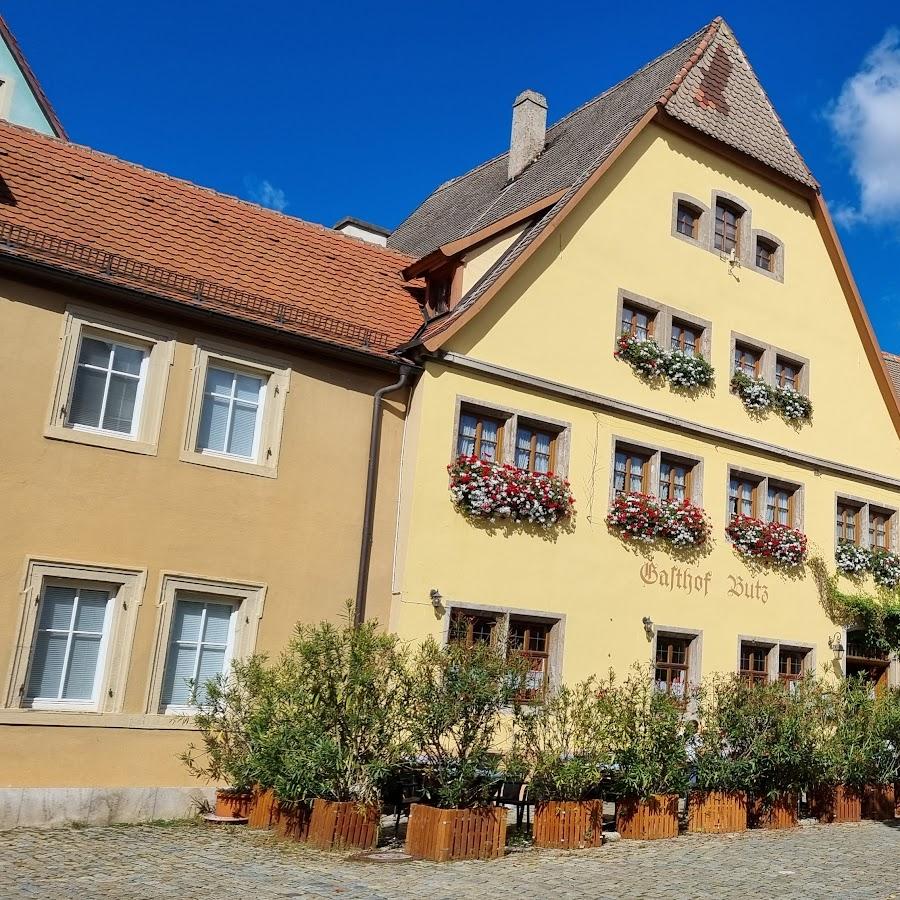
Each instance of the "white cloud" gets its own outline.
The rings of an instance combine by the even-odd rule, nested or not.
[[[865,58],[858,72],[845,82],[838,99],[827,116],[837,137],[850,153],[852,173],[859,185],[860,193],[858,205],[839,207],[835,218],[847,227],[858,223],[877,224],[900,222],[900,31],[892,27]]]
[[[245,181],[250,199],[262,206],[281,212],[287,207],[288,203],[284,190],[280,189],[267,180],[248,177]]]

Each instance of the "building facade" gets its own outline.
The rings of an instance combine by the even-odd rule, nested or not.
[[[536,687],[652,662],[660,685],[679,692],[709,673],[741,671],[755,678],[793,678],[805,671],[866,672],[882,685],[894,678],[893,664],[830,621],[809,566],[784,569],[744,558],[725,533],[736,514],[785,525],[807,536],[809,559],[819,557],[834,572],[836,539],[896,551],[900,480],[897,400],[816,184],[778,119],[728,26],[719,20],[543,133],[544,99],[528,91],[516,100],[511,152],[440,188],[394,234],[389,243],[421,257],[407,272],[429,280],[429,321],[407,348],[425,367],[411,400],[404,445],[401,514],[391,626],[405,637],[454,634],[454,619],[465,622],[466,640],[488,640],[500,625],[533,660]],[[447,467],[461,454],[545,473],[552,468],[571,482],[575,515],[554,527],[461,514],[448,496]],[[700,551],[627,539],[606,518],[617,497],[630,491],[693,504],[710,516],[713,539]],[[666,377],[640,377],[621,352],[622,338],[705,357],[716,373],[711,385],[691,390]],[[734,373],[810,400],[812,416],[796,418],[748,408],[730,384]]]
[[[0,207],[0,292],[1,372],[17,388],[7,397],[0,427],[0,492],[5,512],[0,533],[0,670],[3,674],[0,744],[4,806],[18,823],[167,817],[187,813],[196,785],[178,759],[191,740],[189,678],[202,682],[239,656],[280,651],[297,621],[337,620],[357,593],[375,394],[400,380],[400,362],[387,351],[408,333],[419,312],[397,273],[408,258],[12,125],[0,124],[3,182],[16,204]],[[386,621],[405,398],[403,389],[388,392],[376,410],[381,429],[366,612]]]

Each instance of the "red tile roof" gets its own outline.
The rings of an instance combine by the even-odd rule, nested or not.
[[[0,124],[0,256],[16,255],[162,297],[384,357],[391,349],[409,339],[422,323],[419,306],[399,272],[412,261],[409,257],[121,160],[8,123]]]

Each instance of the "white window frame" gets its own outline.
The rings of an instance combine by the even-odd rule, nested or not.
[[[26,689],[31,677],[34,660],[34,648],[39,632],[40,609],[44,601],[46,588],[50,586],[75,587],[79,594],[82,589],[102,590],[108,593],[91,695],[89,699],[51,698],[38,698],[28,699],[23,693],[21,705],[34,709],[95,710],[97,705],[99,688],[106,668],[106,659],[113,608],[116,600],[116,591],[107,583],[55,578],[48,578],[43,580],[36,624],[25,680]],[[73,632],[70,622],[67,658],[71,647]],[[65,677],[65,665],[62,676]]]
[[[270,356],[260,356],[233,345],[217,342],[201,341],[194,346],[193,374],[180,456],[181,461],[267,477],[277,477],[286,397],[290,387],[291,369],[285,361]],[[263,379],[262,401],[259,409],[253,458],[249,458],[215,451],[197,449],[199,426],[203,408],[207,371],[211,367],[249,375]]]
[[[84,432],[134,440],[139,432],[148,372],[151,348],[145,344],[125,339],[119,339],[106,334],[99,334],[92,330],[83,329],[80,335],[75,354],[73,374],[69,394],[65,407],[65,427]],[[91,426],[69,421],[74,398],[75,387],[82,345],[85,337],[98,339],[117,345],[141,351],[143,355],[140,373],[136,376],[138,381],[131,427],[128,432],[120,432],[100,426]],[[107,379],[100,421],[102,422],[109,390],[109,374],[111,370],[107,369]]]
[[[169,372],[174,356],[175,337],[143,321],[126,315],[79,306],[69,306],[64,313],[54,384],[44,430],[44,437],[156,456]],[[131,433],[118,432],[89,426],[70,424],[68,418],[74,387],[77,364],[83,336],[145,350]]]
[[[5,708],[20,710],[26,716],[33,711],[87,712],[100,713],[121,711],[138,612],[142,600],[147,570],[30,558],[27,563],[14,651],[12,655],[5,694]],[[110,596],[104,626],[104,635],[98,658],[98,667],[95,679],[94,696],[91,701],[55,700],[26,701],[25,696],[37,633],[38,615],[45,585],[54,582],[75,583],[110,591]]]
[[[232,422],[234,409],[238,402],[234,392],[236,375],[244,375],[260,380],[260,387],[257,395],[252,448],[249,456],[206,448],[195,447],[195,452],[217,457],[243,461],[253,461],[259,458],[260,440],[265,413],[268,378],[257,372],[249,371],[244,367],[226,366],[217,359],[208,364],[204,379],[200,401],[200,417],[202,421],[203,409],[207,400],[206,379],[210,368],[230,374],[233,378],[231,394],[229,398],[229,426]],[[198,441],[199,439],[199,421],[198,423]]]
[[[232,601],[235,607],[230,630],[230,652],[226,653],[226,666],[230,666],[234,660],[247,658],[255,652],[259,625],[264,609],[267,588],[265,584],[234,582],[170,572],[162,575],[160,594],[157,607],[156,642],[151,661],[145,705],[145,712],[150,715],[189,715],[197,712],[196,707],[189,706],[163,707],[162,694],[175,608],[179,594],[206,595],[210,602]]]
[[[210,594],[207,599],[202,601],[204,605],[203,618],[204,626],[206,619],[206,606],[213,604],[227,605],[231,607],[223,664],[223,673],[228,673],[233,658],[236,621],[238,616],[240,603],[228,598]],[[162,712],[166,715],[187,715],[196,714],[198,706],[194,704],[168,704]],[[170,638],[165,649],[166,655],[163,665],[162,679],[164,684],[172,643],[170,630]],[[171,608],[173,618],[178,602],[184,602],[184,598],[179,598],[177,591]],[[197,641],[197,653],[195,663],[195,672],[199,661],[200,655],[199,651],[204,641]],[[199,602],[196,600],[188,602]]]

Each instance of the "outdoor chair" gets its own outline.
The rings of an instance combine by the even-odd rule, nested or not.
[[[530,803],[529,805],[527,783],[520,781],[502,781],[499,786],[494,800],[497,806],[516,806],[516,822],[517,828],[522,828],[523,818],[527,818],[527,823],[530,827]]]

